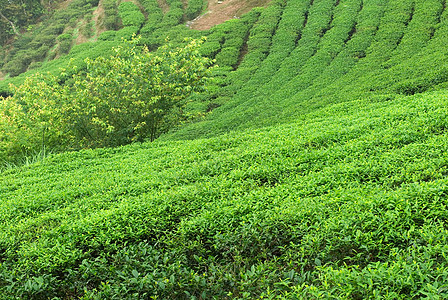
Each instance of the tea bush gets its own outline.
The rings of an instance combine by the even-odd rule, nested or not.
[[[204,6],[204,1],[200,0],[189,0],[188,3],[185,13],[187,20],[192,20],[194,19],[201,14],[202,11]]]
[[[139,27],[144,23],[145,19],[144,15],[143,15],[139,9],[134,3],[130,2],[123,2],[119,5],[118,9],[119,15],[122,21],[123,26],[132,26]]]
[[[5,63],[2,68],[3,72],[8,73],[12,77],[17,76],[26,71],[29,65],[34,61],[40,62],[48,58],[49,52],[48,50],[56,44],[56,39],[64,30],[72,20],[77,20],[82,17],[91,14],[91,9],[98,4],[98,0],[91,1],[89,0],[76,0],[70,2],[66,8],[62,10],[55,10],[54,13],[48,15],[48,18],[43,20],[44,21],[31,31],[19,36],[13,44],[15,51],[10,52],[6,58]],[[90,25],[84,28],[88,37],[91,33],[91,29]]]
[[[443,9],[443,0],[425,3],[404,0],[384,1],[380,0],[358,1],[322,1],[288,1],[282,10],[282,17],[273,35],[271,45],[266,53],[252,49],[242,59],[237,70],[228,74],[228,85],[222,92],[227,105],[217,108],[217,112],[207,117],[206,121],[188,126],[176,133],[177,138],[188,139],[198,136],[212,136],[231,131],[293,121],[299,116],[333,103],[373,97],[379,94],[402,94],[409,95],[422,92],[446,85],[447,75],[446,54],[443,50],[442,44],[447,41],[444,32],[446,28],[447,11]],[[290,36],[289,45],[281,36],[287,22],[295,24],[296,28]],[[246,43],[253,46],[251,39],[257,37],[253,33]]]
[[[4,160],[13,160],[30,151],[39,151],[47,148],[56,151],[66,148],[117,146],[147,139],[153,140],[181,120],[188,95],[201,90],[206,82],[210,60],[200,57],[198,49],[201,42],[194,40],[181,49],[167,45],[160,48],[155,55],[146,49],[141,50],[136,47],[137,39],[114,49],[114,54],[109,57],[99,57],[94,60],[86,59],[86,69],[74,74],[69,80],[69,84],[61,87],[56,76],[46,76],[38,75],[28,78],[23,85],[13,88],[14,96],[4,99],[0,98],[1,141],[0,158]]]
[[[103,0],[104,13],[104,17],[103,26],[104,26],[106,30],[117,30],[118,28],[119,23],[119,19],[117,3],[115,0],[105,0],[104,2]]]
[[[415,1],[411,0],[280,0],[204,32],[207,37],[200,54],[222,62],[211,72],[216,79],[205,94],[194,94],[188,99],[195,102],[172,115],[200,110],[212,111],[199,121],[189,122],[149,143],[141,141],[125,146],[54,154],[26,152],[30,144],[40,151],[43,138],[49,142],[44,151],[64,144],[55,142],[71,130],[49,130],[49,125],[69,120],[68,125],[79,125],[71,119],[39,109],[52,100],[51,82],[69,83],[83,78],[70,69],[41,83],[41,89],[25,88],[21,93],[36,93],[36,101],[27,102],[35,117],[16,125],[11,118],[12,114],[26,115],[16,101],[2,100],[6,138],[0,139],[0,150],[8,147],[10,155],[25,151],[24,167],[7,166],[0,172],[0,294],[6,298],[39,299],[57,298],[112,299],[447,299],[447,223],[448,125],[448,52],[448,13],[444,0]],[[106,82],[124,95],[113,98],[119,110],[126,111],[127,98],[144,93],[123,79],[116,82],[98,69],[94,80],[86,80],[82,89],[67,92],[84,110],[81,118],[96,135],[106,132],[106,138],[89,141],[80,130],[84,145],[113,140],[107,134],[120,131],[130,141],[137,135],[102,100],[91,107],[84,105],[90,90],[102,95],[110,94]],[[156,50],[170,35],[174,44],[183,45],[182,37],[202,34],[181,24],[185,17],[185,8],[178,0],[168,1],[169,10],[165,15],[154,0],[141,1],[148,18],[141,31],[151,50]],[[90,64],[122,35],[139,31],[139,27],[128,26],[118,32],[105,32],[101,42],[75,46],[61,61],[90,59]],[[124,116],[139,112],[140,103],[132,103]],[[41,67],[55,71],[57,63],[48,61]],[[87,64],[78,63],[80,72],[87,70]],[[96,91],[90,83],[105,83]],[[18,49],[13,54],[30,58]],[[114,75],[118,69],[107,67]]]
[[[445,297],[447,261],[446,256],[445,204],[447,163],[446,123],[448,94],[442,91],[378,102],[363,100],[331,105],[289,124],[233,133],[209,139],[146,143],[117,148],[90,150],[51,156],[37,164],[2,172],[0,184],[0,220],[3,229],[0,238],[3,260],[0,270],[0,288],[3,296],[36,298],[77,296],[85,299],[124,298],[259,298],[263,297],[292,298],[374,298]]]
[[[151,41],[151,38],[153,31],[157,29],[160,25],[162,21],[163,17],[163,13],[156,0],[143,0],[142,3],[145,9],[148,14],[148,18],[147,21],[142,28],[141,31],[142,36],[144,40],[148,40]]]

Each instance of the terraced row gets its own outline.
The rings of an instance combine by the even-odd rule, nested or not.
[[[448,66],[445,54],[440,46],[445,40],[447,14],[444,0],[419,1],[405,0],[394,0],[334,1],[328,0],[304,1],[290,0],[284,6],[274,3],[271,10],[280,9],[278,24],[269,46],[262,51],[249,51],[235,71],[229,74],[229,84],[218,96],[230,100],[204,122],[179,131],[176,135],[180,139],[196,136],[211,136],[239,128],[256,127],[291,121],[299,115],[328,104],[365,97],[386,99],[398,94],[412,94],[426,90],[435,84],[444,84],[448,79]],[[253,43],[254,36],[250,35],[247,44]],[[283,38],[289,29],[288,39]]]
[[[392,102],[371,103],[367,100],[336,104],[301,118],[294,123],[192,141],[136,144],[114,149],[89,150],[55,156],[38,164],[0,173],[0,294],[12,298],[38,299],[80,297],[87,299],[205,298],[232,299],[254,299],[263,297],[298,298],[384,298],[395,299],[447,297],[448,263],[447,217],[448,171],[448,95],[446,91],[423,95],[402,96]]]

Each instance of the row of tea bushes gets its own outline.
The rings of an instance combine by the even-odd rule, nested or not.
[[[140,10],[134,3],[130,2],[123,2],[119,5],[118,10],[118,12],[120,17],[122,21],[122,25],[126,27],[127,26],[132,26],[141,27],[145,21],[145,17]]]
[[[398,94],[411,95],[447,85],[448,75],[447,55],[442,45],[447,42],[446,32],[448,17],[443,0],[420,2],[409,0],[393,0],[339,1],[322,0],[318,1],[288,1],[284,7],[281,19],[272,39],[268,54],[252,59],[257,51],[249,51],[243,58],[237,70],[228,74],[229,81],[222,98],[229,101],[226,105],[219,108],[216,114],[209,116],[203,124],[199,123],[180,130],[176,134],[180,139],[196,136],[213,136],[220,133],[243,128],[255,128],[280,122],[288,122],[319,107],[365,97],[379,101],[386,99],[393,99]],[[281,33],[281,24],[289,19],[289,23],[295,22],[297,35],[294,44],[291,36],[287,47],[282,51],[280,39],[276,43],[276,36]],[[287,14],[289,7],[294,7],[296,13]]]
[[[53,156],[35,165],[3,172],[0,176],[0,250],[2,254],[0,269],[0,293],[6,297],[42,299],[74,296],[86,299],[203,298],[255,299],[263,297],[280,298],[395,298],[445,297],[448,267],[446,229],[446,196],[448,192],[447,92],[435,92],[376,103],[365,100],[336,104],[297,119],[294,123],[239,132],[208,139],[137,144],[119,148],[90,150]]]
[[[275,73],[282,62],[296,46],[296,42],[300,38],[303,27],[307,20],[307,12],[309,8],[309,3],[305,1],[288,1],[285,7],[277,29],[272,38],[272,43],[270,51],[263,64],[259,59],[263,56],[249,54],[245,56],[238,69],[231,74],[233,85],[236,85],[236,89],[242,88],[244,90],[239,92],[239,98],[242,95],[248,96],[269,80],[271,74]],[[257,48],[255,51],[259,51]]]
[[[13,47],[5,58],[1,67],[2,71],[9,74],[12,78],[26,71],[32,62],[41,62],[49,57],[51,48],[56,45],[58,36],[63,33],[64,29],[68,26],[75,27],[79,19],[87,15],[91,14],[93,8],[98,5],[98,0],[75,0],[70,2],[66,9],[56,11],[51,15],[49,19],[45,20],[30,32],[22,35],[13,43]]]

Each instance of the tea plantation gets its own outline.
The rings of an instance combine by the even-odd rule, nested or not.
[[[237,19],[230,20],[205,32],[192,31],[178,23],[200,13],[199,2],[191,0],[186,8],[180,1],[167,1],[171,8],[165,12],[155,1],[141,1],[144,20],[132,4],[117,7],[122,19],[134,15],[141,23],[123,22],[123,28],[106,34],[91,47],[112,45],[120,33],[134,26],[145,44],[157,48],[167,33],[176,44],[184,37],[208,36],[201,49],[202,55],[216,59],[215,80],[206,93],[192,95],[190,110],[207,112],[204,118],[185,123],[152,142],[136,143],[114,148],[88,149],[55,154],[22,166],[3,168],[0,175],[0,299],[444,299],[448,298],[448,89],[448,13],[445,0],[273,0],[267,8],[257,8]],[[87,54],[76,50],[90,45],[82,44],[73,48],[67,56],[43,63],[41,71],[56,70],[54,66]],[[11,79],[17,83],[30,72]]]

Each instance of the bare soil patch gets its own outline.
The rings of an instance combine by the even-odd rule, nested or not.
[[[89,40],[88,39],[85,35],[83,35],[79,29],[80,27],[81,29],[83,25],[84,27],[86,22],[87,21],[83,20],[81,25],[79,26],[78,30],[78,34],[75,40],[75,45],[77,45],[85,43]]]
[[[226,0],[222,1],[214,0],[208,0],[208,5],[207,12],[189,23],[189,27],[193,29],[200,30],[207,30],[214,26],[222,23],[230,19],[234,18],[238,18],[245,13],[249,12],[252,8],[257,7],[265,7],[271,0]]]
[[[161,11],[165,14],[169,9],[169,4],[165,1],[167,0],[157,0],[159,7],[163,10]]]
[[[96,35],[95,40],[102,32],[106,31],[105,26],[104,28],[103,21],[105,16],[105,12],[103,4],[103,0],[100,0],[98,4],[98,6],[93,13],[93,19],[95,26],[96,31]]]

